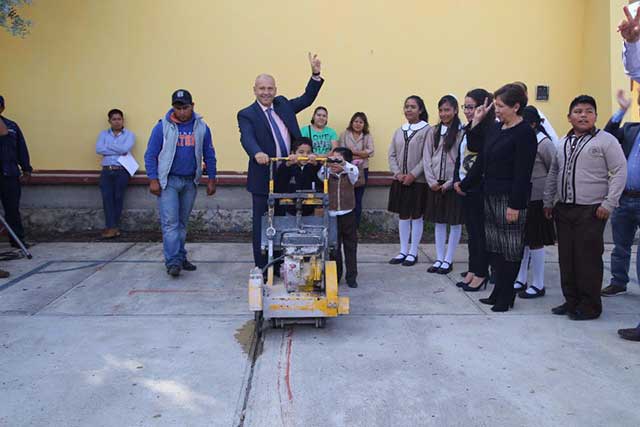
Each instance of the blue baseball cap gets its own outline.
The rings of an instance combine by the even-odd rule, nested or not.
[[[172,95],[172,105],[178,104],[180,105],[191,104],[193,103],[191,93],[185,89],[177,89]]]

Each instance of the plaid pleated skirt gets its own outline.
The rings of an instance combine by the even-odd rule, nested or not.
[[[501,254],[507,262],[520,262],[523,254],[525,233],[525,226],[527,214],[527,209],[520,210],[518,220],[514,223],[508,223],[506,219],[506,212],[508,205],[509,195],[501,195],[485,194],[485,224],[486,246],[487,251],[493,253]]]

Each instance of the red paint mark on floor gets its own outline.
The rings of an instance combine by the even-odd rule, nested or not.
[[[291,388],[290,379],[291,356],[292,346],[292,341],[293,329],[289,329],[287,336],[287,344],[286,359],[285,380],[288,396],[289,402],[293,401],[293,396]]]
[[[131,296],[137,294],[188,294],[211,293],[217,293],[217,290],[197,289],[142,289],[138,290],[134,289],[128,292],[128,295]]]
[[[291,387],[291,363],[292,341],[293,329],[288,329],[282,332],[282,339],[280,345],[280,353],[278,358],[277,371],[277,392],[280,409],[280,414],[283,427],[287,427],[296,425],[293,407],[293,395]]]

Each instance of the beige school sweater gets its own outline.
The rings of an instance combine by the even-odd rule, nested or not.
[[[544,207],[552,207],[556,202],[583,205],[594,205],[599,204],[611,213],[618,205],[618,201],[625,187],[627,170],[625,157],[622,149],[616,138],[607,132],[595,128],[591,133],[578,137],[571,133],[561,140],[551,165],[545,185],[544,196]]]
[[[405,124],[394,133],[388,152],[389,169],[395,177],[400,174],[411,174],[416,178],[414,182],[425,183],[424,169],[422,160],[425,142],[429,133],[432,132],[432,128],[425,122],[421,122],[413,125]]]
[[[460,143],[464,135],[464,131],[459,129],[455,143],[448,152],[445,152],[444,147],[447,128],[443,125],[441,129],[440,139],[437,148],[435,148],[435,135],[437,127],[431,132],[427,136],[424,148],[423,156],[424,172],[427,183],[430,187],[438,183],[439,180],[445,180],[444,188],[448,189],[452,187],[456,160],[459,150]]]

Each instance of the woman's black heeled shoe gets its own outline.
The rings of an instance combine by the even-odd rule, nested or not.
[[[436,260],[432,266],[427,269],[427,272],[430,273],[436,273],[439,269],[443,262],[439,260]],[[438,264],[437,266],[435,265]]]
[[[480,284],[479,286],[475,287],[473,287],[468,284],[463,284],[465,285],[461,287],[465,292],[477,292],[481,290],[482,288],[486,289],[488,282],[488,278],[485,278]]]
[[[461,288],[465,287],[463,286],[467,286],[470,284],[463,281],[461,281],[456,283],[456,287]]]
[[[389,264],[395,265],[402,264],[405,260],[407,256],[408,255],[406,255],[402,253],[397,254],[403,257],[399,258],[397,256],[393,258],[389,261]]]
[[[442,262],[440,267],[437,269],[436,273],[438,274],[445,275],[451,272],[453,268],[453,264],[446,261],[443,262]],[[446,268],[444,268],[441,266],[445,265],[445,264],[449,266]]]
[[[514,307],[515,302],[516,294],[514,294],[512,299],[508,306],[504,306],[496,304],[490,309],[495,312],[505,312],[510,310],[508,309],[513,309]]]
[[[496,304],[496,299],[491,297],[487,297],[489,298],[483,298],[479,299],[479,303],[480,302],[487,305],[492,305],[492,306]]]
[[[404,261],[402,263],[403,266],[412,266],[416,264],[418,260],[418,256],[416,255],[408,254]],[[413,259],[411,260],[407,258],[412,257]]]

